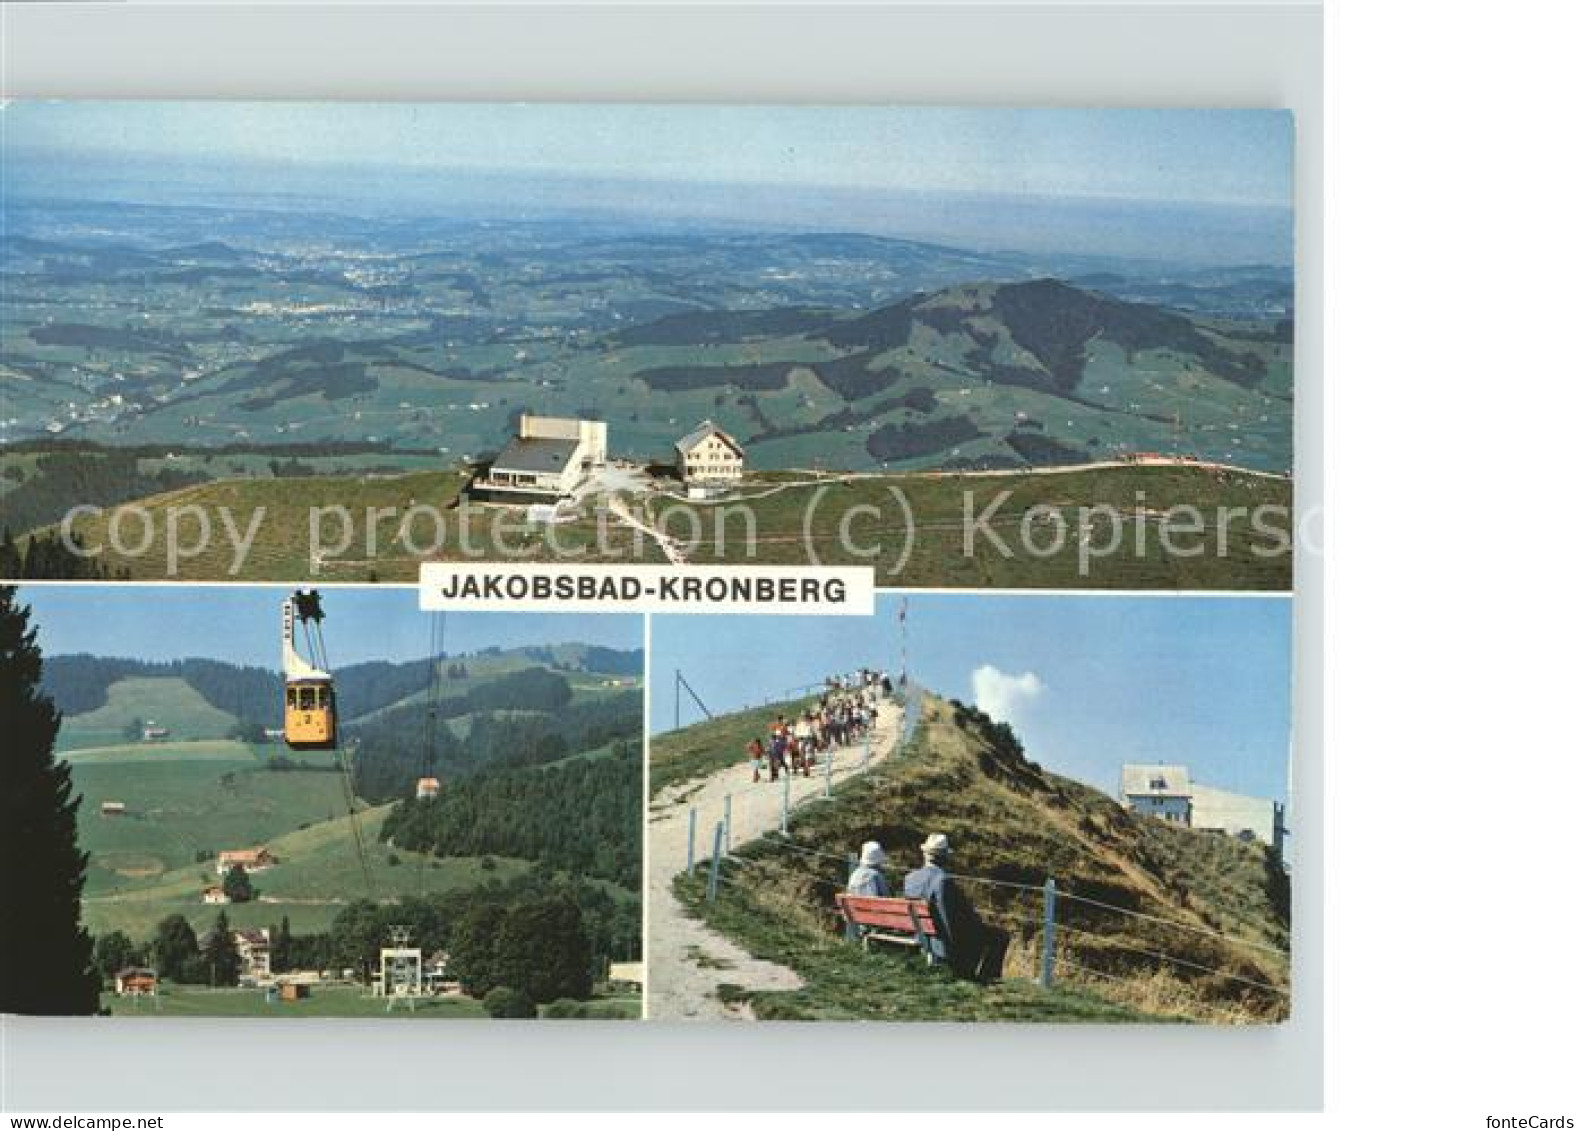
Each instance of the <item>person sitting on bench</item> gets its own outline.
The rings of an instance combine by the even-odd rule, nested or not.
[[[983,982],[999,979],[1010,937],[1006,930],[984,923],[958,885],[944,869],[951,856],[951,847],[945,834],[930,834],[921,847],[924,858],[923,866],[909,873],[904,880],[904,896],[926,900],[938,933],[928,941],[937,958],[944,959],[959,976]]]
[[[868,841],[862,846],[859,865],[850,875],[846,889],[849,894],[871,897],[889,897],[891,893],[888,882],[881,869],[888,857],[877,841]]]

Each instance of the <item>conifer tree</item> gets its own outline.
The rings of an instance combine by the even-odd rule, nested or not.
[[[77,846],[77,812],[82,798],[74,792],[70,766],[53,756],[61,715],[39,689],[43,661],[26,607],[17,604],[15,587],[0,587],[0,735],[5,736],[0,759],[0,1013],[81,1015],[97,1012],[99,981],[93,968],[91,938],[79,922],[87,856]]]
[[[201,957],[201,964],[210,986],[235,986],[239,979],[241,965],[226,914],[222,911],[218,916],[213,929],[205,936]]]

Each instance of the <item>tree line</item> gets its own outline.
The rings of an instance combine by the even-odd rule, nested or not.
[[[418,777],[434,775],[449,785],[495,763],[542,765],[619,740],[636,738],[642,733],[643,715],[642,692],[628,691],[575,701],[547,713],[524,713],[518,705],[471,715],[463,738],[445,722],[446,712],[430,727],[424,704],[413,704],[387,710],[374,719],[346,729],[357,743],[353,766],[357,795],[375,803],[410,797]],[[479,697],[478,703],[494,702],[494,696]]]
[[[641,908],[636,893],[615,895],[602,885],[564,876],[549,878],[537,873],[428,896],[408,896],[390,905],[357,899],[342,909],[325,932],[294,934],[288,915],[270,928],[271,972],[348,971],[365,983],[379,977],[379,949],[390,945],[391,929],[399,925],[411,930],[411,943],[430,957],[443,950],[449,955],[447,973],[495,1016],[534,1016],[537,1005],[561,999],[587,1000],[596,980],[610,962],[633,960],[640,954]],[[227,914],[222,910],[201,933],[185,915],[174,913],[159,921],[150,937],[139,942],[115,929],[93,940],[92,972],[105,987],[112,986],[117,973],[130,967],[151,967],[162,980],[178,984],[224,987],[238,985],[243,972]]]
[[[0,536],[0,578],[14,579],[91,580],[125,580],[131,576],[128,570],[113,571],[108,569],[100,560],[75,554],[53,531],[41,531],[27,538],[24,544],[18,545],[8,526]],[[7,497],[8,511],[11,499]]]

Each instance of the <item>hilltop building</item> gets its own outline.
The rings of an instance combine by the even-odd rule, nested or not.
[[[1177,824],[1190,825],[1192,813],[1192,784],[1187,767],[1180,765],[1147,765],[1127,764],[1122,767],[1121,797],[1125,808]]]
[[[543,417],[524,411],[519,415],[516,433],[495,458],[476,472],[469,493],[482,501],[515,504],[553,503],[572,494],[593,469],[604,464],[607,458],[607,423],[600,421]]]
[[[1283,804],[1274,800],[1238,794],[1193,781],[1188,767],[1181,765],[1126,764],[1122,767],[1121,800],[1126,809],[1191,828],[1217,831],[1246,840],[1254,840],[1280,849],[1285,830]]]
[[[1280,839],[1284,834],[1284,809],[1281,803],[1268,799],[1242,795],[1195,783],[1193,827],[1215,829],[1246,840],[1253,839],[1265,844],[1280,847]]]
[[[280,861],[265,847],[235,850],[226,850],[219,853],[216,859],[216,874],[223,876],[234,866],[240,866],[246,874],[251,874],[266,870],[275,866]]]
[[[151,721],[144,725],[141,732],[141,738],[143,742],[152,742],[166,739],[170,737],[170,730]]]
[[[709,420],[704,420],[693,431],[675,442],[676,472],[691,492],[707,493],[733,487],[741,483],[745,471],[746,454],[742,446],[729,434]]]

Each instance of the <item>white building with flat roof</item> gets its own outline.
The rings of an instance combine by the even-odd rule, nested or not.
[[[1192,827],[1218,830],[1243,839],[1254,839],[1268,845],[1278,845],[1282,829],[1282,804],[1273,800],[1238,794],[1194,782]]]
[[[475,475],[471,493],[485,501],[508,503],[550,503],[570,495],[594,469],[607,461],[607,423],[600,421],[537,416],[525,411],[519,415],[516,433],[492,461]]]

